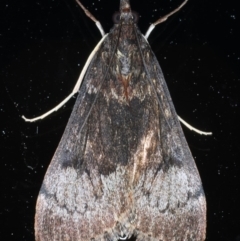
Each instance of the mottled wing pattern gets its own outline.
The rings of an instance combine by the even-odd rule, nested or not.
[[[35,222],[36,241],[60,241],[118,240],[120,236],[130,238],[133,234],[140,240],[156,240],[160,241],[187,240],[204,240],[205,231],[205,199],[197,169],[184,137],[180,126],[159,65],[147,42],[135,26],[116,25],[111,31],[92,61],[90,65],[66,129],[46,174],[37,202]]]
[[[112,125],[113,120],[110,119],[110,113],[106,114],[108,106],[104,106],[104,98],[101,92],[96,100],[99,87],[103,81],[108,81],[109,76],[103,77],[106,73],[109,61],[112,45],[109,38],[107,38],[92,61],[81,88],[72,113],[62,138],[45,176],[40,192],[37,203],[35,221],[35,235],[37,241],[54,240],[90,240],[91,237],[103,237],[102,230],[107,230],[112,228],[116,219],[127,205],[122,205],[122,210],[116,210],[116,205],[123,200],[128,200],[127,196],[127,192],[122,192],[129,185],[124,168],[117,173],[115,172],[117,167],[117,160],[114,160],[110,157],[118,154],[111,151],[111,144],[108,140],[108,135],[114,136]],[[116,107],[113,107],[111,115],[113,116],[116,111]],[[115,149],[119,152],[120,147],[118,145]],[[93,107],[94,99],[96,102]],[[111,156],[107,156],[108,152]]]
[[[148,165],[144,168],[139,167],[139,179],[136,183],[135,188],[135,206],[138,219],[136,227],[139,231],[139,239],[146,240],[148,235],[159,240],[167,240],[171,241],[180,240],[205,240],[206,218],[206,208],[205,197],[198,171],[186,141],[181,127],[160,67],[156,58],[145,39],[142,37],[140,32],[137,33],[144,63],[144,68],[148,75],[148,81],[152,83],[156,91],[154,96],[158,98],[159,102],[159,110],[158,114],[159,124],[159,137],[152,141],[159,147],[154,156],[152,150],[146,151],[152,156],[148,161],[155,164],[152,167]]]

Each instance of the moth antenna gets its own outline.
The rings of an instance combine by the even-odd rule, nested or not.
[[[64,100],[55,107],[42,115],[35,118],[29,119],[24,116],[21,117],[27,122],[33,122],[38,120],[43,119],[48,116],[52,113],[56,111],[64,105],[73,95],[77,93],[79,89],[82,82],[84,76],[91,61],[95,54],[98,50],[103,41],[106,37],[109,34],[106,34],[99,42],[89,56],[81,72],[77,82],[71,94],[67,96]]]
[[[102,38],[105,34],[104,30],[101,24],[94,16],[90,11],[86,9],[82,3],[78,0],[76,0],[77,4],[81,7],[87,16],[93,21],[94,21],[102,36]]]
[[[178,117],[179,121],[183,124],[188,128],[193,131],[201,135],[212,135],[212,132],[204,132],[200,130],[195,128],[182,119],[179,115]]]
[[[155,22],[150,25],[145,35],[145,37],[147,40],[149,36],[151,32],[152,32],[156,25],[157,25],[165,21],[172,15],[179,11],[187,2],[189,0],[185,0],[181,5],[174,10],[170,12],[170,13],[160,18]]]

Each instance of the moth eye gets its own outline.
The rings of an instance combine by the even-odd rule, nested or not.
[[[114,12],[112,19],[113,17],[113,21],[116,25],[117,24],[120,22],[120,12],[116,12],[115,14]]]
[[[138,22],[139,18],[139,16],[137,12],[133,11],[132,12],[133,20],[136,24]]]

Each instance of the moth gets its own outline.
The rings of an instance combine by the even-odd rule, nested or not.
[[[186,141],[175,110],[161,69],[157,60],[148,43],[147,39],[154,26],[164,21],[183,6],[188,1],[186,0],[179,7],[150,26],[149,30],[144,37],[138,28],[136,14],[131,9],[129,0],[120,0],[120,11],[114,18],[115,23],[109,34],[105,35],[101,25],[87,9],[78,1],[78,3],[89,17],[96,23],[104,37],[91,54],[80,76],[80,80],[71,95],[63,101],[65,103],[74,93],[79,92],[75,105],[61,140],[47,171],[37,200],[35,222],[35,241],[113,241],[133,238],[138,241],[182,241],[188,240],[201,241],[205,240],[206,224],[206,201],[200,177],[197,168]]]

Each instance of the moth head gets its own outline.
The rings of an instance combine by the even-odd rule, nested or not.
[[[113,16],[113,21],[115,24],[119,24],[121,22],[123,24],[128,24],[137,23],[138,19],[138,14],[136,12],[132,11],[130,5],[129,0],[120,0],[120,8],[119,12],[116,12]]]
[[[114,23],[117,24],[118,24],[122,21],[121,20],[126,23],[126,19],[125,22],[123,17],[121,17],[121,13],[120,12],[116,12],[114,13],[112,18]],[[133,16],[129,16],[128,21],[129,22],[133,23],[137,23],[139,18],[139,16],[137,12],[133,11],[131,11],[131,15]]]

